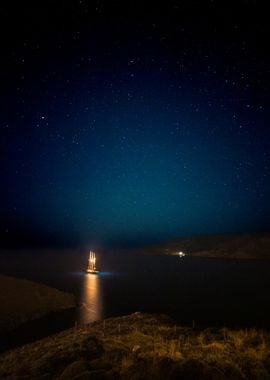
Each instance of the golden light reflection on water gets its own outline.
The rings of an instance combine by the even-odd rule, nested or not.
[[[100,279],[99,275],[93,274],[85,274],[84,277],[83,287],[80,305],[80,312],[79,319],[80,323],[87,323],[102,319],[102,299],[100,285]]]

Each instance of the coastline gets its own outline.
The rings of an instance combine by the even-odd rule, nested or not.
[[[73,309],[76,307],[75,297],[71,294],[63,292],[57,289],[48,286],[24,279],[15,278],[4,275],[0,275],[0,296],[1,304],[0,327],[0,336],[4,335],[29,322],[34,320],[38,320],[51,314]]]
[[[169,241],[154,245],[148,246],[138,250],[134,250],[135,254],[137,252],[148,255],[157,255],[161,254],[170,255],[177,255],[179,251],[183,251],[187,257],[204,257],[220,259],[239,260],[239,261],[250,260],[270,260],[270,233],[265,233],[261,234],[248,234],[208,235],[202,235],[187,237],[182,237]]]

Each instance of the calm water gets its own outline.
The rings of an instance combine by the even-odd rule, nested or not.
[[[209,259],[169,256],[133,256],[129,254],[106,253],[98,254],[98,266],[101,271],[101,275],[90,275],[83,272],[86,266],[88,256],[87,252],[71,251],[65,252],[45,251],[43,252],[32,252],[0,254],[0,272],[40,282],[75,294],[78,301],[77,319],[80,323],[84,323],[103,318],[131,313],[136,311],[166,313],[181,323],[191,324],[193,319],[197,325],[263,326],[270,327],[270,299],[269,295],[270,283],[270,263],[261,261],[251,262],[239,262]]]

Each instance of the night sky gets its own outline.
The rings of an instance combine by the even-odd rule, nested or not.
[[[0,232],[2,245],[45,245],[50,244],[99,246],[145,244],[187,235],[267,231],[270,226],[270,212],[269,47],[266,41],[266,24],[256,17],[256,1],[237,1],[231,2],[190,0],[163,2],[163,6],[144,4],[137,1],[87,1],[80,0],[58,7],[52,2],[42,2],[34,8],[1,9],[1,18],[13,22],[1,37],[1,112],[0,116],[1,142]]]

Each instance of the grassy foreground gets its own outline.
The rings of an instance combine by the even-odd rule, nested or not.
[[[175,379],[218,380],[229,379],[233,380],[242,379],[250,379],[255,380],[270,379],[270,333],[254,330],[208,329],[200,330],[177,326],[166,317],[147,314],[136,313],[128,316],[109,319],[78,328],[74,328],[0,355],[0,379],[74,379],[78,380],[89,379],[127,379],[131,380],[148,379],[154,380]]]

